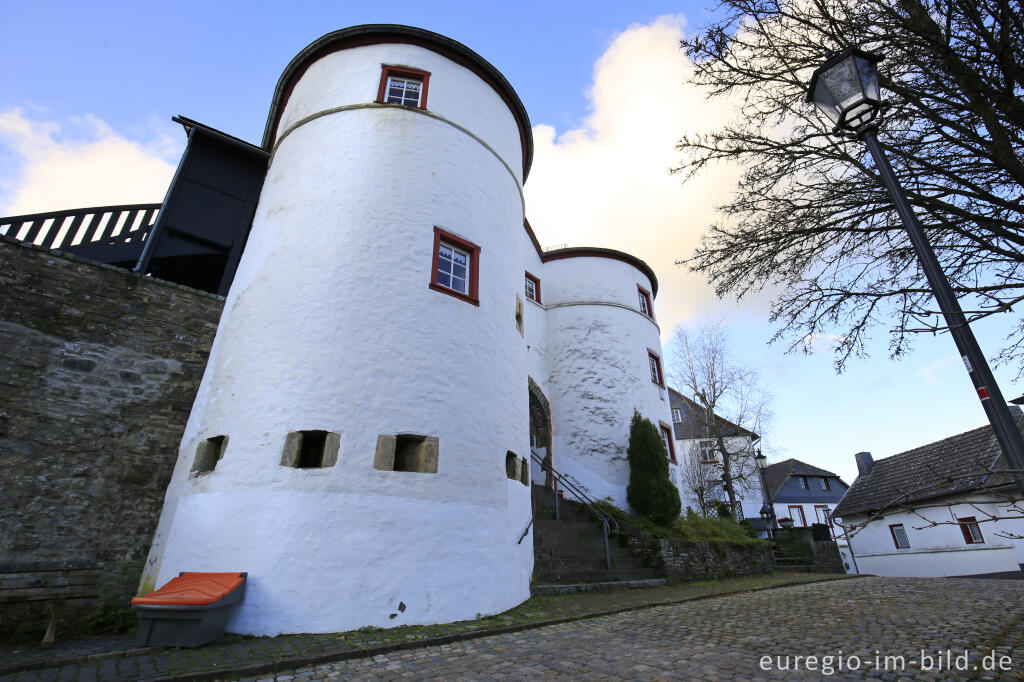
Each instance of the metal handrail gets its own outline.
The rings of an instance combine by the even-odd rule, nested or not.
[[[540,465],[543,471],[550,472],[556,484],[553,490],[555,505],[555,516],[556,520],[560,518],[559,507],[559,484],[601,520],[602,526],[607,569],[611,570],[611,557],[608,537],[612,526],[615,533],[620,533],[621,529],[616,519],[600,509],[595,501],[588,495],[567,476],[560,473],[548,462],[531,450],[531,459]]]

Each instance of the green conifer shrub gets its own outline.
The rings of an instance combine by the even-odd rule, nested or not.
[[[667,455],[663,441],[657,429],[651,421],[641,416],[638,411],[634,411],[630,427],[630,435],[627,453],[630,469],[630,476],[627,488],[627,500],[630,506],[644,516],[659,524],[668,525],[680,516],[681,503],[678,491],[669,478],[669,469]]]

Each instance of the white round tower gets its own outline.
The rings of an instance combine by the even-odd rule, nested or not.
[[[509,609],[529,596],[533,538],[520,539],[531,516],[527,478],[529,431],[526,354],[515,311],[523,285],[523,184],[532,156],[531,126],[516,93],[495,68],[463,45],[425,30],[375,24],[336,31],[312,43],[286,68],[275,93],[263,145],[273,153],[248,241],[226,303],[210,359],[189,420],[143,583],[160,586],[180,571],[248,571],[247,593],[228,627],[242,633],[323,632],[375,626],[446,622]]]
[[[671,458],[674,441],[658,325],[653,306],[658,281],[649,266],[638,258],[622,252],[598,248],[569,248],[545,252],[547,359],[550,375],[546,390],[551,403],[554,463],[557,469],[574,477],[595,498],[610,497],[617,506],[627,509],[626,492],[630,469],[626,457],[630,421],[636,409],[664,433]]]

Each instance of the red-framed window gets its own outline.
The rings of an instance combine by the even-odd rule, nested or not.
[[[475,244],[435,226],[434,231],[432,272],[429,288],[444,293],[479,306],[478,290],[480,247]]]
[[[959,522],[962,533],[967,544],[984,544],[984,539],[980,527],[975,516],[970,517],[958,517],[957,520]]]
[[[794,526],[801,527],[806,527],[807,525],[802,505],[789,505],[788,508],[790,516],[794,522]]]
[[[903,524],[890,524],[889,528],[894,544],[897,549],[911,548],[908,537]]]
[[[666,448],[666,452],[669,460],[674,463],[677,461],[674,446],[674,435],[671,426],[663,422],[659,422],[660,431]]]
[[[541,304],[541,296],[540,279],[528,272],[525,272],[525,297],[536,302]]]
[[[652,350],[648,349],[648,354],[650,374],[652,382],[664,388],[664,376],[662,368],[660,356]]]
[[[830,508],[826,505],[814,505],[816,520],[820,523],[826,524],[830,527],[833,527]]]
[[[387,103],[426,109],[427,96],[430,76],[429,72],[404,67],[382,64],[381,78],[376,102],[382,104]]]
[[[637,284],[638,292],[639,306],[642,313],[653,320],[654,318],[653,310],[650,292]]]

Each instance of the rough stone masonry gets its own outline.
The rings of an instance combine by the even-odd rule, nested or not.
[[[223,298],[0,237],[0,478],[0,556],[5,563],[71,559],[104,562],[104,597],[125,600],[133,594],[153,535],[186,421],[213,342]]]

